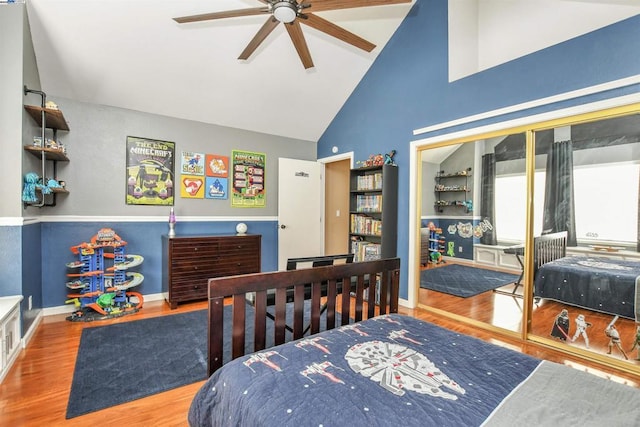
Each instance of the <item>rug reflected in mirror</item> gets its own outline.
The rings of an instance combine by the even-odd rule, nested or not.
[[[514,274],[457,264],[448,264],[444,266],[423,270],[420,274],[420,287],[426,289],[432,290],[466,298],[480,294],[506,285],[517,281],[519,276]]]

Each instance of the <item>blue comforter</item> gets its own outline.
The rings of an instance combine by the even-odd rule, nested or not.
[[[476,426],[481,424],[515,388],[527,378],[541,362],[537,359],[426,323],[411,317],[399,315],[386,315],[318,334],[312,337],[292,342],[234,360],[215,372],[195,396],[188,417],[191,426],[332,426],[340,425],[361,426],[391,425],[406,426]]]
[[[552,261],[541,266],[536,274],[534,286],[534,296],[544,298],[551,299],[572,305],[627,318],[640,320],[636,307],[636,301],[639,297],[637,283],[640,276],[640,262],[624,260],[619,260],[603,257],[569,256]]]

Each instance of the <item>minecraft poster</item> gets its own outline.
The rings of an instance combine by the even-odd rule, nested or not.
[[[151,205],[174,206],[174,177],[175,155],[175,143],[171,142],[128,136],[126,144],[126,181],[127,185],[126,204],[131,205]]]
[[[266,154],[261,153],[232,150],[232,170],[231,207],[266,207],[265,175]]]

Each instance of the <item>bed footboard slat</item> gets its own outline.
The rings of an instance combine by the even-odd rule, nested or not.
[[[244,295],[234,295],[233,298],[232,348],[232,357],[235,358],[239,357],[245,354],[245,327],[246,303]]]
[[[285,343],[286,321],[286,288],[277,288],[276,291],[275,304],[274,339],[275,345],[279,345]]]
[[[326,308],[327,317],[326,315],[326,329],[333,329],[335,326],[336,298],[337,300],[337,281],[334,279],[328,281],[327,287],[327,291]]]
[[[223,324],[224,304],[224,297],[219,297],[215,298],[209,299],[208,310],[209,350],[208,361],[208,371],[210,374],[219,368],[223,365],[223,328],[219,326]]]
[[[345,277],[342,279],[342,283],[341,314],[341,326],[349,324],[350,314],[350,297],[351,277]]]
[[[379,291],[379,302],[380,310],[379,315],[387,314],[387,309],[388,293],[390,286],[389,287],[391,277],[388,271],[384,271],[381,278],[380,282]]]
[[[356,286],[355,309],[354,318],[356,322],[361,321],[363,317],[362,318],[363,309],[364,293],[365,285],[364,276],[358,274],[357,279]]]
[[[267,313],[266,311],[267,295],[266,291],[259,291],[255,293],[255,299],[254,303],[255,315],[254,322],[255,334],[254,347],[253,351],[260,351],[266,349],[266,325]]]
[[[293,332],[294,336],[302,336],[304,328],[304,302],[306,289],[306,285],[305,287],[298,287],[294,288],[294,309],[293,328]]]
[[[320,331],[321,299],[321,293],[323,284],[320,282],[313,282],[311,290],[311,311],[310,328],[310,332],[312,335],[317,333]]]

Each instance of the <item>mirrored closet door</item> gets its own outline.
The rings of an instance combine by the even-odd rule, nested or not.
[[[640,103],[612,109],[513,128],[502,133],[484,134],[427,145],[420,150],[418,186],[420,240],[417,282],[419,305],[433,312],[550,345],[605,363],[640,372]]]
[[[544,340],[550,340],[578,351],[592,352],[609,359],[636,364],[640,358],[640,335],[637,322],[640,318],[640,243],[638,232],[640,165],[640,114],[631,114],[609,118],[568,124],[534,132],[536,150],[535,193],[535,231],[534,246],[537,258],[534,262],[534,305],[532,314],[531,333]],[[554,253],[540,242],[551,235],[561,236]]]
[[[480,136],[469,141],[423,150],[421,161],[420,282],[418,301],[420,305],[514,332],[522,332],[523,304],[523,281],[526,205],[525,133]]]

